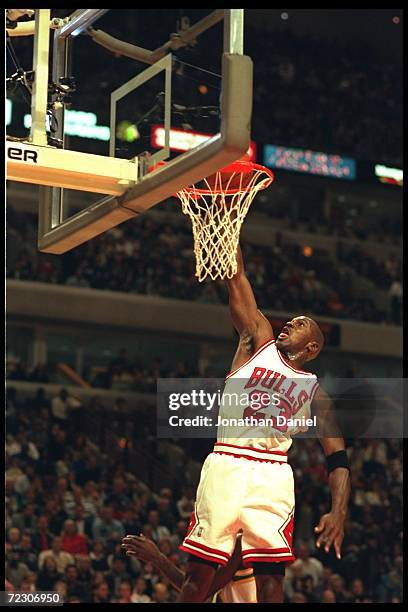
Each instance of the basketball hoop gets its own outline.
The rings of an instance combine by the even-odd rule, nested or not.
[[[182,212],[191,218],[194,241],[194,251],[196,259],[196,276],[201,283],[208,276],[213,280],[219,279],[232,278],[237,272],[236,254],[238,246],[241,227],[251,204],[257,192],[268,187],[274,179],[274,175],[268,168],[249,161],[245,159],[241,159],[225,167],[194,185],[182,189],[176,194],[182,204]]]

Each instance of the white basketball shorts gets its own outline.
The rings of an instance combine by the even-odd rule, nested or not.
[[[216,443],[213,451],[206,459],[203,465],[194,510],[187,533],[180,549],[198,557],[224,565],[228,562],[234,548],[237,531],[242,528],[242,554],[243,564],[247,567],[256,562],[283,562],[290,565],[295,559],[292,546],[294,511],[294,482],[292,470],[287,461],[287,454],[221,443]]]

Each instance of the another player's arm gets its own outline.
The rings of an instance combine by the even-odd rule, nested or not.
[[[139,560],[152,563],[171,583],[180,592],[185,578],[185,574],[161,552],[153,541],[148,539],[144,536],[129,535],[123,538],[121,548],[125,550],[128,556],[136,556]]]
[[[125,550],[127,555],[134,556],[143,561],[152,563],[171,583],[177,591],[181,591],[185,578],[185,574],[159,550],[155,543],[144,536],[129,535],[123,538],[121,548]],[[216,573],[207,597],[211,597],[217,592],[223,588],[232,578],[241,565],[241,534],[238,534],[234,550],[227,565],[218,569]]]
[[[216,593],[224,588],[232,579],[235,574],[242,565],[242,530],[237,536],[234,550],[227,564],[223,567],[219,567],[215,575],[211,586],[209,590],[208,597],[212,597]]]
[[[344,524],[346,519],[350,492],[350,474],[345,448],[344,440],[336,421],[334,404],[326,392],[319,387],[312,403],[312,412],[317,418],[317,433],[327,460],[329,472],[329,486],[331,494],[331,508],[330,512],[322,516],[315,530],[318,537],[316,547],[324,546],[325,551],[329,552],[331,545],[333,544],[337,558],[341,559],[341,547],[344,537]]]
[[[250,283],[245,273],[241,249],[238,245],[237,256],[237,261],[238,267],[237,272],[232,278],[227,280],[227,285],[229,293],[229,305],[233,324],[240,336],[239,346],[233,362],[233,369],[237,368],[265,342],[270,339],[274,338],[272,327],[264,315],[258,310],[254,294]]]

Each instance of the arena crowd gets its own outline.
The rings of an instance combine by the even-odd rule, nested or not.
[[[42,391],[24,401],[10,387],[7,400],[6,492],[6,589],[24,591],[57,590],[71,603],[107,602],[130,603],[166,603],[175,601],[177,594],[168,581],[150,564],[125,556],[119,547],[124,534],[143,534],[154,541],[162,552],[181,568],[185,568],[186,556],[178,547],[185,533],[193,506],[200,461],[192,467],[191,452],[170,441],[160,441],[148,435],[152,425],[152,411],[142,406],[132,406],[132,416],[93,401],[86,405],[78,402],[69,419],[63,419],[56,409],[58,395],[50,398]],[[289,458],[295,473],[297,508],[295,531],[296,562],[288,569],[285,581],[285,601],[294,603],[339,602],[355,603],[384,602],[398,603],[402,601],[402,446],[400,440],[348,440],[348,451],[352,468],[352,495],[341,561],[316,549],[313,527],[328,507],[329,493],[323,454],[315,440],[295,440]],[[157,471],[171,478],[167,486],[154,487],[149,470],[143,470],[143,478],[135,474],[140,456],[156,464]]]
[[[36,230],[34,218],[10,209],[7,272],[9,278],[64,284],[73,286],[160,296],[212,304],[227,303],[227,292],[224,282],[206,282],[200,285],[194,277],[195,267],[191,230],[187,224],[172,225],[160,219],[146,216],[115,228],[60,257],[37,252],[35,236]],[[351,247],[338,242],[338,259],[345,265],[341,266],[326,250],[316,248],[309,253],[298,243],[285,241],[278,230],[271,234],[270,246],[261,246],[242,241],[246,272],[254,290],[259,306],[264,309],[272,308],[278,310],[375,322],[400,324],[402,306],[401,259],[397,256],[386,256],[382,263],[370,255],[357,243]],[[351,269],[377,284],[381,289],[390,291],[394,283],[399,283],[400,296],[394,309],[381,310],[370,296],[362,295],[352,277]]]

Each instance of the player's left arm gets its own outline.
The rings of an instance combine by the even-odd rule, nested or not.
[[[121,548],[125,551],[128,556],[136,556],[139,560],[152,563],[173,585],[177,591],[181,591],[185,578],[185,573],[181,570],[162,553],[160,551],[155,543],[142,535],[127,535],[122,541]],[[234,549],[230,559],[225,567],[218,568],[213,581],[209,590],[208,597],[212,597],[215,593],[224,588],[227,583],[231,581],[233,576],[241,565],[242,561],[241,555],[242,551],[241,544],[242,532],[238,532]]]
[[[128,556],[136,556],[139,560],[152,563],[171,583],[180,592],[186,575],[160,551],[154,542],[142,535],[129,535],[122,539],[122,543],[121,548],[125,551]]]
[[[332,543],[337,557],[341,559],[341,548],[344,537],[344,524],[346,519],[350,492],[350,471],[343,438],[335,417],[335,408],[332,400],[323,389],[319,386],[312,403],[312,414],[317,417],[317,434],[325,455],[329,474],[329,486],[331,494],[331,509],[329,513],[323,515],[314,530],[318,536],[316,544],[318,548],[324,546],[325,551],[329,552]]]

